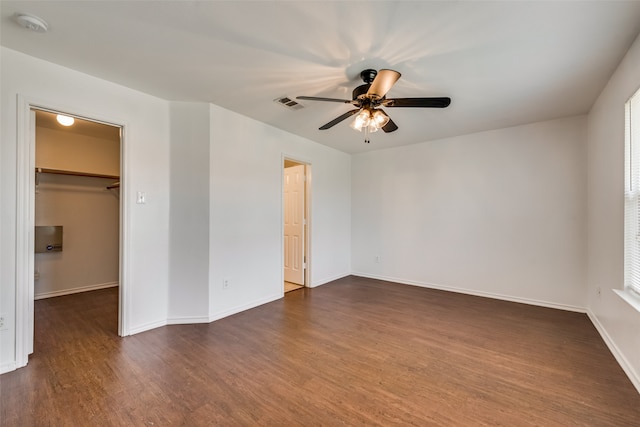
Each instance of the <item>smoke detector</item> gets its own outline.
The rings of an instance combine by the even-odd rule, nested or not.
[[[48,24],[42,19],[36,16],[28,14],[20,13],[16,13],[14,16],[14,20],[21,26],[29,30],[40,33],[45,33],[48,29]]]

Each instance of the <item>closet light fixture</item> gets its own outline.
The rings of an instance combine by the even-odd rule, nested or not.
[[[59,123],[64,126],[69,126],[73,125],[75,120],[73,117],[64,115],[58,114],[56,118],[58,122]]]

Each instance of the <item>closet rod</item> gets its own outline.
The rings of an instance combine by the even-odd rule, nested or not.
[[[90,177],[103,178],[114,179],[118,179],[121,177],[114,175],[100,174],[94,173],[90,173],[70,171],[54,169],[44,168],[36,168],[36,173],[44,173],[57,174],[77,176]]]

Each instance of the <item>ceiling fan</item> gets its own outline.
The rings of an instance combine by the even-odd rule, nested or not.
[[[335,102],[350,104],[358,108],[351,110],[320,127],[319,130],[326,130],[354,115],[357,116],[350,126],[359,131],[365,130],[365,142],[370,143],[366,136],[370,132],[375,132],[380,129],[387,133],[395,131],[399,128],[380,107],[444,108],[450,105],[451,99],[447,97],[393,98],[386,98],[387,93],[402,75],[398,72],[387,68],[379,71],[372,69],[366,69],[359,74],[365,83],[355,88],[352,93],[352,100],[347,100],[331,98],[306,96],[298,96],[297,99],[303,100]]]

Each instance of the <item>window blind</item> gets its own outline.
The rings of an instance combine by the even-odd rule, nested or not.
[[[625,213],[625,270],[624,274],[625,286],[640,294],[640,89],[629,100],[625,106]]]

